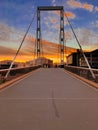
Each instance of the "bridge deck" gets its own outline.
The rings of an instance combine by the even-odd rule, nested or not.
[[[8,87],[8,88],[0,91],[0,130],[97,130],[98,128],[98,90],[93,88],[90,86],[71,76],[66,73],[61,69],[52,68],[50,69],[40,69],[34,72],[29,76],[17,83]]]

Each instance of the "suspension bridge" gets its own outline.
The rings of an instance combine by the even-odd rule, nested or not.
[[[45,6],[45,7],[42,6],[37,8],[37,11],[34,16],[27,30],[12,62],[9,68],[10,69],[2,70],[0,72],[3,76],[2,80],[6,82],[9,76],[17,73],[21,73],[23,76],[25,72],[26,73],[25,77],[20,78],[16,81],[9,83],[6,87],[0,90],[0,129],[3,130],[28,130],[26,129],[33,130],[93,130],[91,129],[97,130],[98,128],[97,122],[98,118],[98,108],[97,110],[98,102],[98,90],[90,85],[81,80],[71,73],[69,71],[76,73],[90,79],[90,80],[97,81],[96,77],[98,70],[91,68],[87,59],[84,53],[77,37],[75,33],[71,23],[66,15],[69,25],[73,33],[80,48],[80,51],[84,58],[89,68],[78,67],[66,66],[64,63],[65,52],[66,48],[64,45],[65,40],[64,31],[64,10],[63,6],[49,7]],[[60,11],[60,31],[59,42],[60,44],[58,49],[60,62],[59,65],[63,65],[55,68],[54,67],[50,68],[42,68],[41,64],[34,66],[30,67],[16,68],[12,68],[16,58],[22,46],[32,24],[37,13],[37,23],[35,47],[35,51],[34,53],[36,58],[39,58],[43,56],[42,41],[41,36],[40,15],[41,11],[49,11],[47,10],[54,11]],[[90,81],[87,80],[89,84]]]

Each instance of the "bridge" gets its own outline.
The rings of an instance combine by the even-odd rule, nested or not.
[[[41,63],[33,66],[17,68],[12,68],[18,54],[26,37],[28,32],[35,17],[35,14],[27,30],[11,64],[9,69],[0,70],[0,79],[1,83],[0,88],[0,130],[94,130],[98,129],[97,120],[98,122],[98,88],[98,77],[98,69],[92,69],[83,51],[78,39],[70,22],[66,14],[65,15],[72,31],[74,36],[75,37],[80,49],[80,53],[81,53],[86,63],[88,68],[72,66],[65,64],[64,60],[66,55],[65,52],[66,48],[64,44],[65,43],[64,30],[64,10],[62,6],[56,7],[37,7],[37,26],[36,35],[35,50],[34,54],[36,58],[40,58],[43,56],[42,47],[41,31],[40,22],[40,12],[50,10],[50,11],[59,10],[60,14],[60,43],[58,50],[59,56],[59,60],[60,62],[58,66],[49,68],[43,68]],[[97,87],[95,88],[91,86]],[[79,77],[82,76],[82,78]],[[85,83],[84,81],[85,78]]]
[[[66,130],[64,129],[71,130],[93,130],[91,129],[97,130],[98,128],[98,108],[97,110],[98,104],[98,90],[78,79],[61,68],[41,68],[34,71],[24,78],[12,84],[5,88],[0,91],[0,129],[3,130],[9,130],[7,129],[14,130],[21,130],[21,129],[25,130],[29,129],[30,130],[55,130],[53,129],[60,130]]]

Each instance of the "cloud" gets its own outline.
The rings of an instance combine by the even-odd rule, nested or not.
[[[91,23],[92,27],[97,28],[98,28],[98,20],[95,21]]]
[[[0,55],[14,55],[15,54],[15,50],[7,47],[0,46]]]
[[[52,0],[52,6],[56,6],[56,0]]]
[[[69,0],[68,2],[67,0],[67,3],[70,7],[75,8],[79,8],[87,10],[91,12],[93,11],[94,7],[92,4],[84,3],[82,3],[78,1],[73,0]]]
[[[95,23],[95,25],[98,29],[98,19]]]
[[[72,40],[73,38],[73,33],[72,32],[68,30],[69,31],[66,31],[64,35],[65,37],[66,42],[68,40]]]
[[[95,7],[95,11],[98,11],[98,7]]]
[[[52,20],[52,23],[56,23],[57,21],[54,17]]]
[[[16,51],[20,44],[22,40],[24,34],[25,33],[18,30],[18,32],[15,28],[8,26],[9,25],[3,23],[2,25],[0,22],[0,52],[1,56],[0,59],[5,58],[2,56],[9,57],[13,57],[15,55]],[[55,31],[50,31],[46,30],[45,29],[44,34],[46,40],[42,40],[42,44],[44,56],[47,56],[51,58],[55,57],[57,58],[59,54],[58,53],[58,49],[59,45],[54,43],[56,42],[55,41],[59,40],[59,34],[56,34]],[[96,33],[89,29],[81,28],[79,28],[75,30],[75,31],[78,37],[80,42],[84,49],[88,47],[88,49],[93,49],[95,47],[98,40],[98,38],[92,35],[97,35]],[[35,47],[35,38],[28,35],[26,38],[24,43],[22,47],[18,57],[17,60],[28,60],[33,59],[34,55]],[[55,18],[52,16],[51,18],[49,15],[45,22],[47,22],[50,29],[52,26],[53,30],[54,30],[55,26],[58,30],[59,27],[58,20],[55,16]],[[75,47],[75,45],[73,43],[75,40],[71,32],[68,30],[65,34],[65,39],[67,38],[68,43],[67,44],[68,46],[71,45]],[[67,47],[67,52],[65,53],[69,54],[75,51],[75,49]],[[70,14],[71,13],[66,12],[67,14],[67,16],[72,17]],[[49,42],[48,40],[53,40],[53,42]],[[98,21],[96,21],[97,26],[98,25]],[[51,23],[53,23],[53,27],[51,24]],[[56,12],[57,14],[59,13],[57,12]],[[50,22],[50,25],[49,23]]]
[[[14,57],[21,42],[23,37],[22,36],[23,34],[20,32],[21,33],[17,34],[17,29],[15,32],[15,28],[9,27],[8,25],[4,24],[0,24],[1,31],[0,32],[0,56],[1,54],[0,60],[13,60],[13,56]],[[26,38],[24,43],[20,51],[18,56],[17,57],[16,61],[23,61],[32,60],[34,57],[34,53],[36,50],[36,45],[35,47],[36,42],[35,38],[28,35]],[[53,42],[50,42],[46,40],[42,40],[41,43],[42,48],[44,56],[48,58],[52,58],[53,60],[53,57],[58,58],[59,53],[58,52],[58,46],[60,45]],[[51,35],[51,38],[54,37],[54,32],[49,32],[48,34],[47,32],[47,37],[50,37]],[[68,47],[67,53],[71,53],[71,52],[75,51],[75,49],[69,48]],[[54,23],[57,21],[55,19],[51,19],[54,21],[50,21]],[[13,46],[13,44],[17,44],[18,43],[17,47]],[[21,34],[21,36],[20,38],[18,35]],[[2,42],[5,43],[3,46]],[[13,35],[14,37],[11,36]],[[52,34],[49,34],[50,33]]]
[[[44,55],[51,55],[52,57],[52,55],[56,57],[58,57],[59,52],[58,49],[59,47],[60,49],[60,44],[58,44],[44,40],[42,40],[42,45],[43,43],[42,47],[43,45],[43,51]],[[69,54],[76,51],[76,49],[70,47],[66,47],[65,53]],[[67,53],[66,51],[67,49]]]
[[[58,58],[58,55],[60,55],[58,49],[59,47],[60,49],[60,44],[56,44],[56,43],[45,40],[42,39],[41,42],[41,52],[43,52],[43,56],[50,58],[49,57],[51,58],[56,57],[54,58]],[[70,47],[66,47],[65,53],[69,54],[76,51],[76,49]],[[32,46],[32,43],[33,42],[35,41],[35,38],[31,37],[32,38],[28,38],[28,40],[33,41],[31,43],[29,43],[29,47],[30,46]],[[28,44],[26,45],[27,47],[28,45]],[[34,47],[35,49],[35,46]],[[67,50],[67,51],[66,52],[66,50]]]
[[[19,47],[24,35],[24,32],[18,31],[14,28],[7,25],[8,24],[0,23],[0,55],[4,56],[2,55],[9,56],[7,55],[14,56],[16,52]],[[31,51],[31,50],[34,45],[30,46],[29,47],[29,43],[33,42],[32,43],[33,45],[34,39],[30,39],[32,38],[29,36],[27,36],[19,53],[19,55],[28,55],[32,54]],[[28,43],[28,46],[25,45]],[[0,58],[1,60],[1,56]]]
[[[1,58],[0,56],[0,61],[7,60],[13,60],[13,59],[15,55],[17,50],[15,49],[10,48],[2,46],[0,46],[0,52]],[[19,51],[18,57],[17,55],[16,61],[23,62],[27,61],[28,60],[33,58],[33,55],[30,56],[27,52],[23,51],[21,51],[20,53]]]
[[[60,11],[50,11],[52,12],[48,12],[48,15],[44,14],[41,15],[43,15],[42,26],[41,25],[42,33],[41,31],[42,37],[43,39],[48,40],[55,43],[59,43],[59,39],[60,27]],[[73,19],[77,16],[75,14],[69,11],[69,13],[67,10],[66,14],[69,18]],[[67,24],[68,26],[68,23],[65,17],[65,11],[64,14],[64,28]]]
[[[91,50],[95,48],[96,48],[96,43],[98,43],[98,40],[97,33],[90,29],[83,28],[79,28],[75,30],[75,31],[80,43],[82,46],[84,50]]]
[[[58,27],[60,23],[59,20],[59,16],[54,14],[52,11],[51,14],[50,12],[48,16],[43,16],[43,21],[41,22],[43,22],[41,27],[43,28],[42,31],[42,36],[46,36],[45,37],[46,40],[48,37],[48,41],[50,39],[51,42],[52,38],[54,39],[52,40],[56,39],[52,37],[54,36],[55,37],[57,34],[58,36]]]
[[[65,11],[67,12],[64,12],[64,17],[66,17],[66,14],[69,18],[73,19],[77,16],[73,13],[69,11]],[[60,11],[56,11],[55,13],[59,15],[60,15]]]
[[[66,18],[66,14],[69,18],[73,19],[77,16],[73,13],[71,12],[65,12],[64,15]]]
[[[44,19],[46,23],[51,23],[50,24],[52,23],[53,24],[57,22],[57,18],[55,16],[55,18],[52,16],[47,16],[49,17],[45,17]],[[49,24],[47,24],[47,25],[48,25]]]
[[[23,33],[20,32],[15,29],[16,28],[11,27],[4,23],[0,23],[0,45],[7,46],[8,47],[17,48],[18,47],[23,36]]]
[[[81,8],[82,6],[82,4],[80,2],[72,0],[68,0],[70,1],[67,1],[67,4],[72,7],[77,8]]]
[[[6,41],[10,39],[10,33],[12,33],[12,29],[8,26],[5,24],[1,23],[0,26],[0,40],[5,40]]]

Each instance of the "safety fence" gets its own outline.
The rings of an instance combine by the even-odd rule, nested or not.
[[[94,79],[92,76],[89,68],[82,67],[70,66],[66,66],[68,65],[64,66],[65,69],[80,76],[85,78],[89,80],[91,80],[98,83],[98,69],[92,69],[93,72],[96,78]]]
[[[37,66],[28,67],[14,68],[11,69],[7,79],[6,80],[12,79],[14,77],[22,75],[32,71],[41,67],[41,65],[37,65]],[[2,69],[4,70],[0,70],[0,83],[2,83],[5,76],[8,70],[9,69]]]

